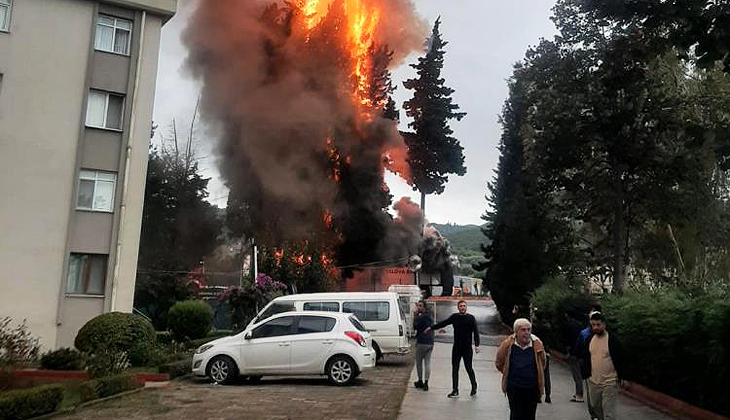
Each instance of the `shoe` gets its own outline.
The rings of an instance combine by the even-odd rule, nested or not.
[[[578,397],[577,395],[573,395],[571,399],[569,400],[572,402],[582,403],[585,402],[584,398],[582,397]]]
[[[419,381],[414,382],[414,387],[419,389],[422,388],[423,388],[423,382],[419,380]]]
[[[470,391],[470,396],[472,397],[476,396],[477,392],[477,389],[476,388],[472,388],[471,393]]]
[[[545,403],[551,403],[551,400],[549,396],[546,396],[545,399]]]
[[[422,388],[420,388],[424,391],[428,391],[429,387],[428,389],[428,381],[425,381],[423,384]]]
[[[459,393],[458,390],[455,390],[446,396],[449,398],[457,398],[459,397]]]

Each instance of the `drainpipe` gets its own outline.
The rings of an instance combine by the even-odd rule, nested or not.
[[[129,136],[127,135],[125,164],[122,193],[122,199],[120,207],[120,216],[117,237],[116,255],[111,288],[111,300],[110,311],[115,311],[117,306],[116,300],[118,287],[123,243],[123,234],[125,225],[127,194],[131,164],[131,155],[133,147],[133,136],[135,132],[136,118],[135,114],[138,97],[139,84],[144,43],[144,38],[146,22],[146,11],[142,11],[142,15],[139,40],[138,56],[137,59],[130,116]]]

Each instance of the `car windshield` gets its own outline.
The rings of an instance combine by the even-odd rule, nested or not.
[[[360,331],[366,332],[367,330],[355,316],[350,316],[349,319],[352,324]]]
[[[255,323],[260,322],[276,314],[285,312],[294,311],[295,309],[293,302],[274,302],[269,306],[255,319]]]

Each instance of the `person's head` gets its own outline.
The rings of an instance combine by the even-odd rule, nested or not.
[[[421,300],[417,302],[416,307],[416,312],[420,314],[425,313],[426,311],[426,306],[425,301]]]
[[[515,334],[515,338],[517,342],[523,345],[528,343],[530,339],[531,333],[531,325],[530,321],[525,318],[519,318],[514,321],[513,328]]]
[[[594,334],[601,335],[605,332],[606,328],[605,323],[605,319],[602,313],[598,311],[593,311],[590,315],[590,322],[592,331]]]
[[[457,307],[460,314],[465,314],[467,311],[467,304],[465,300],[461,300],[457,302]]]

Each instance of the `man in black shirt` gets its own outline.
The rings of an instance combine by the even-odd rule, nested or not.
[[[459,395],[458,386],[458,377],[460,361],[463,357],[465,367],[470,379],[472,388],[470,395],[475,397],[477,389],[477,384],[472,364],[473,353],[472,348],[472,335],[474,340],[474,351],[479,354],[479,334],[475,317],[471,314],[467,314],[467,306],[466,301],[460,300],[457,305],[458,309],[458,313],[453,314],[445,320],[439,323],[433,325],[426,331],[439,329],[449,325],[453,325],[454,333],[454,339],[452,351],[452,391],[447,397],[456,399]]]

